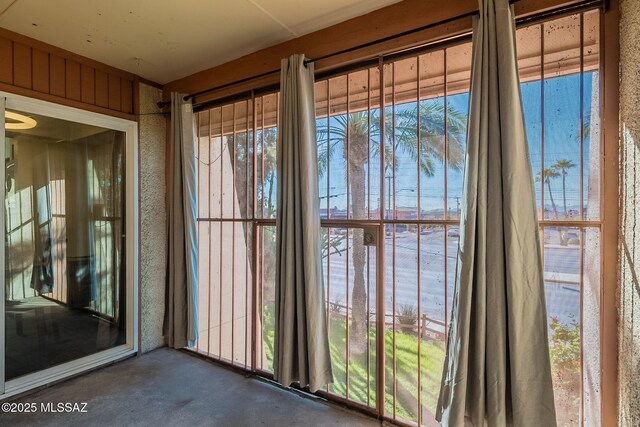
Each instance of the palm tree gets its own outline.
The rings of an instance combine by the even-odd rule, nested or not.
[[[559,217],[556,205],[553,196],[551,186],[551,180],[556,178],[560,176],[560,174],[554,167],[543,169],[542,174],[542,179],[547,185],[548,190],[551,203],[555,218],[556,220]],[[566,245],[566,235],[562,231],[562,229],[558,227],[557,230],[559,240],[562,245]],[[537,173],[536,182],[541,182],[541,173]],[[544,200],[542,203],[544,213]]]
[[[563,203],[564,207],[565,217],[568,217],[567,203],[566,196],[566,178],[569,169],[573,168],[576,166],[571,160],[565,159],[561,159],[556,161],[556,163],[551,167],[560,172],[562,176]]]
[[[420,107],[406,108],[394,115],[388,114],[385,123],[386,129],[393,131],[386,131],[384,148],[380,148],[380,122],[378,110],[356,112],[334,116],[328,128],[319,127],[317,133],[319,176],[323,176],[327,171],[329,163],[339,146],[343,144],[341,156],[346,165],[349,174],[350,208],[354,219],[366,219],[366,206],[365,173],[368,160],[380,154],[381,149],[385,149],[385,170],[390,169],[396,171],[397,163],[391,153],[400,151],[409,154],[411,158],[418,162],[420,170],[427,176],[434,176],[436,167],[434,159],[445,160],[445,130],[448,136],[448,162],[452,167],[461,168],[464,160],[464,151],[463,144],[466,128],[466,118],[450,106],[446,111],[444,105],[436,101],[421,101]],[[367,330],[366,293],[364,271],[366,250],[364,245],[362,229],[355,229],[353,235],[353,249],[352,263],[354,272],[352,298],[351,346],[356,353],[363,353],[366,349]],[[418,143],[418,110],[420,114],[419,126],[420,143]]]
[[[553,196],[551,186],[551,180],[561,176],[555,168],[545,168],[542,172],[542,179],[547,185],[550,199],[555,218],[558,219],[558,213],[556,205]],[[541,173],[537,173],[536,182],[541,182]],[[544,200],[543,202],[543,211],[544,209]]]

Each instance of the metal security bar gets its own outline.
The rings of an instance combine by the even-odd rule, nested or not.
[[[454,291],[460,220],[471,53],[471,44],[458,42],[378,61],[378,65],[359,68],[315,82],[320,208],[323,237],[323,265],[329,336],[335,380],[319,394],[405,425],[433,425]],[[518,53],[526,126],[537,191],[552,362],[559,424],[576,425],[592,420],[599,405],[599,335],[582,332],[599,330],[601,195],[599,12],[594,10],[532,23],[517,30]],[[277,92],[239,100],[198,113],[198,211],[201,255],[200,334],[197,351],[224,362],[268,377],[272,371],[274,335],[276,155],[278,112]]]

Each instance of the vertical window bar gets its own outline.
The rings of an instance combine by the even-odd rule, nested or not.
[[[448,158],[448,89],[447,48],[443,50],[444,87],[444,112],[443,123],[445,148],[444,157],[444,217],[443,231],[444,251],[443,249],[444,260],[443,264],[444,268],[444,306],[445,310],[444,314],[445,326],[444,324],[445,337],[448,336],[449,320],[449,314],[448,291],[449,284],[448,271],[448,241],[447,237],[448,233],[448,227],[446,224],[448,217],[448,166],[449,165]]]
[[[580,204],[579,213],[581,222],[585,219],[584,210],[584,187],[583,183],[584,167],[584,13],[580,13],[580,79],[580,122],[579,133],[580,137],[579,184],[580,185],[579,196]],[[580,345],[580,416],[581,424],[585,425],[584,394],[584,338],[584,320],[583,311],[584,289],[584,257],[585,229],[581,227],[579,235],[580,237],[580,288],[580,337],[579,341]]]
[[[257,152],[257,125],[256,100],[254,92],[251,92],[252,114],[252,142],[253,146],[252,163],[252,205],[252,219],[251,228],[252,232],[251,239],[251,252],[247,259],[251,264],[251,273],[252,271],[251,284],[252,299],[251,303],[252,309],[251,316],[252,320],[251,323],[252,327],[251,334],[251,371],[255,372],[258,366],[256,358],[258,345],[260,345],[257,340],[258,334],[257,314],[258,312],[258,297],[257,278],[258,262],[263,259],[258,257],[257,244],[257,236],[258,230],[256,224],[257,194],[257,166],[256,162]],[[260,332],[260,336],[262,340],[262,333]]]
[[[543,22],[540,26],[541,41],[540,39],[540,58],[541,76],[540,81],[541,101],[540,105],[541,125],[540,153],[541,157],[540,174],[541,207],[540,210],[540,220],[546,220],[545,202],[545,166],[544,154],[545,152],[544,148],[545,134],[545,67],[545,26]],[[544,259],[544,245],[542,246],[543,252],[543,261]]]
[[[268,370],[268,363],[266,367],[263,365],[264,355],[264,339],[265,335],[264,324],[264,268],[262,267],[262,263],[260,263],[260,323],[261,331],[260,354],[260,365],[263,370]],[[260,251],[261,255],[260,259],[263,260],[264,258],[264,237],[265,227],[259,227],[260,245]]]
[[[252,198],[253,202],[252,211],[252,219],[256,220],[257,216],[257,158],[258,154],[257,149],[257,123],[256,102],[256,98],[253,90],[251,94],[252,110],[252,142],[253,146],[252,163]]]
[[[247,340],[247,334],[249,333],[253,334],[249,327],[249,317],[248,313],[249,303],[249,261],[250,257],[249,230],[250,223],[246,221],[242,223],[245,245],[245,304],[244,309],[245,325],[244,337],[245,357],[244,364],[246,370],[249,358]],[[250,219],[251,218],[249,211],[249,157],[249,124],[250,104],[249,100],[246,100],[245,135],[245,198],[246,202],[245,211],[245,219]],[[252,95],[251,102],[253,102],[253,93]]]
[[[396,307],[397,303],[396,298],[396,225],[394,222],[392,230],[392,269],[393,273],[392,284],[392,330],[393,352],[393,418],[396,419],[397,415],[397,353],[396,330]],[[396,199],[396,142],[396,119],[395,115],[396,97],[395,63],[391,63],[391,70],[392,76],[391,80],[392,86],[391,88],[392,92],[391,107],[392,119],[391,123],[392,131],[392,183],[393,187],[392,196],[392,204],[393,214],[390,218],[397,219]]]
[[[396,341],[396,226],[395,222],[392,226],[392,351],[393,373],[393,418],[396,419],[397,395],[397,357],[396,350],[397,352]]]
[[[391,178],[393,188],[392,193],[392,213],[390,213],[390,218],[397,219],[396,196],[396,169],[395,171],[396,163],[396,113],[395,109],[396,105],[396,98],[395,87],[396,83],[395,78],[395,63],[391,63],[391,70],[392,76],[391,80],[392,88],[391,86],[392,94],[391,107],[392,119],[391,123],[392,137],[392,160],[391,171],[392,180]],[[395,233],[394,235],[394,253],[395,251]],[[395,225],[394,227],[394,234],[395,232]],[[394,282],[394,289],[395,287],[395,280]],[[395,309],[394,314],[395,316]]]
[[[200,117],[202,113],[200,113],[195,115],[196,127],[196,131],[195,138],[197,141],[194,148],[196,163],[196,193],[198,196],[196,199],[196,206],[197,218],[200,217],[200,205],[201,203],[199,195],[200,195],[200,179],[201,175],[200,160],[200,147],[201,143],[200,132]],[[201,341],[198,337],[196,340],[196,351],[200,353],[200,347]],[[200,224],[198,223],[198,235],[200,230]]]
[[[330,176],[331,144],[331,127],[330,120],[331,104],[330,89],[331,79],[328,79],[327,82],[327,161],[327,219],[331,218],[330,201],[331,197]]]
[[[231,252],[231,331],[231,363],[235,366],[235,346],[235,288],[235,241],[236,221],[235,200],[238,200],[238,206],[239,204],[238,191],[236,185],[236,176],[238,145],[236,122],[236,117],[237,103],[233,103],[232,128],[231,136],[232,138],[233,152],[231,170],[232,175],[231,200],[232,205],[231,208],[232,213],[231,232],[232,241]]]
[[[250,132],[250,126],[249,117],[253,112],[252,108],[250,109],[251,104],[249,99],[244,102],[246,107],[245,134],[245,151],[244,155],[245,169],[245,204],[246,202],[245,211],[245,219],[253,219],[252,215],[250,211],[250,186],[249,175],[250,167],[249,163],[250,155],[250,135],[253,136]]]
[[[207,282],[208,290],[207,313],[207,348],[206,353],[210,354],[211,339],[210,335],[211,327],[210,323],[211,321],[211,279],[212,273],[211,268],[214,264],[210,261],[209,265],[208,284]],[[211,125],[212,121],[212,111],[208,111],[209,118],[208,133],[207,137],[208,143],[208,150],[209,154],[208,163],[209,165],[208,172],[211,177],[211,174],[213,162],[211,153],[212,151],[212,129]],[[209,258],[211,258],[212,250],[212,237],[211,229],[212,225],[211,221],[207,221],[208,250]],[[212,218],[211,211],[211,178],[208,178],[207,204],[208,208],[208,219]],[[202,164],[198,161],[198,168]]]
[[[367,74],[367,140],[367,206],[367,219],[371,219],[371,182],[370,178],[371,170],[371,106],[371,69],[367,69]]]
[[[379,82],[378,86],[379,94],[379,119],[380,133],[378,145],[380,168],[379,180],[380,190],[380,200],[379,204],[381,225],[378,231],[379,242],[376,257],[377,264],[376,273],[376,386],[376,405],[379,416],[384,417],[386,410],[385,406],[386,396],[386,370],[385,338],[386,334],[385,291],[385,263],[386,229],[384,209],[386,177],[385,168],[385,100],[384,96],[385,78],[383,58],[379,56],[378,61]]]
[[[222,360],[222,316],[223,294],[222,289],[223,279],[222,275],[223,267],[223,244],[222,240],[223,232],[223,221],[221,219],[219,225],[219,258],[220,262],[219,267],[219,301],[218,314],[219,312],[218,339],[219,343],[218,352],[218,359]],[[225,143],[224,142],[224,131],[223,127],[224,123],[223,118],[223,107],[220,107],[220,185],[220,208],[221,218],[224,211],[223,183],[224,177],[223,172]]]
[[[330,276],[331,270],[330,266],[331,250],[331,228],[327,226],[327,282],[326,286],[327,296],[326,294],[327,303],[326,307],[327,313],[327,333],[330,338],[331,324],[330,299]],[[330,384],[327,384],[326,387],[327,392],[330,392]]]
[[[197,213],[197,218],[200,218],[200,209],[202,205],[202,202],[199,197],[201,189],[200,182],[202,177],[201,164],[202,164],[201,153],[202,138],[200,133],[201,123],[201,115],[204,113],[199,113],[195,115],[196,127],[196,133],[195,138],[196,142],[194,148],[196,163],[196,175],[197,179],[196,188],[196,194],[198,195],[196,203]],[[206,350],[200,347],[202,343],[200,337],[196,341],[196,351],[201,352]],[[198,236],[200,233],[201,224],[197,221],[198,227]],[[115,206],[111,206],[114,210],[115,213]]]
[[[444,112],[443,117],[444,121],[443,125],[444,133],[444,196],[444,220],[447,221],[448,217],[448,176],[449,158],[448,154],[449,150],[448,121],[448,60],[447,56],[448,50],[444,48],[443,55],[444,77]],[[446,241],[445,243],[445,251],[446,249]],[[447,259],[445,254],[445,260]]]
[[[580,188],[579,192],[580,206],[579,212],[581,221],[585,219],[584,204],[584,124],[585,126],[584,119],[584,13],[580,13],[580,18],[580,125],[579,129],[580,141],[580,165],[579,182]]]
[[[350,315],[349,280],[349,263],[350,235],[354,230],[350,228],[346,228],[346,258],[345,273],[346,279],[345,283],[346,291],[345,325],[346,341],[346,354],[345,367],[346,377],[345,396],[348,401],[349,397],[350,375],[350,336],[349,331]]]
[[[371,191],[371,182],[370,178],[371,162],[371,119],[371,69],[367,69],[367,74],[367,218],[371,220],[371,203],[370,199]],[[371,400],[370,355],[371,351],[370,330],[370,318],[371,314],[370,299],[370,247],[366,247],[367,259],[366,257],[367,271],[367,327],[366,331],[367,337],[367,354],[366,358],[367,374],[366,378],[367,384],[367,405],[371,407]]]
[[[417,340],[418,346],[417,351],[418,355],[417,362],[417,395],[418,415],[417,413],[418,426],[422,425],[422,407],[421,396],[422,384],[421,380],[422,375],[421,368],[421,344],[422,340],[421,327],[421,303],[420,282],[421,240],[420,235],[421,227],[419,223],[416,225],[417,231],[417,310]],[[417,125],[417,137],[416,141],[417,147],[417,215],[418,222],[421,218],[421,195],[420,180],[421,172],[420,168],[421,154],[421,125],[420,66],[420,57],[416,56],[416,63],[417,91],[417,117],[416,121]]]
[[[264,95],[261,99],[261,122],[260,126],[261,132],[261,190],[261,205],[260,218],[265,218],[265,187],[264,189],[265,177],[264,175],[265,171],[264,165],[265,151],[265,141],[266,141],[264,129],[264,108],[265,98]]]
[[[580,272],[579,285],[580,295],[579,293],[580,301],[579,311],[580,325],[580,338],[579,336],[580,350],[579,352],[580,356],[580,403],[580,424],[584,426],[586,422],[585,418],[584,403],[584,347],[583,343],[584,329],[584,313],[583,309],[584,289],[584,249],[586,233],[586,229],[584,227],[580,227],[580,234],[579,232],[580,240]]]
[[[367,344],[366,367],[367,371],[366,375],[367,389],[367,406],[371,406],[370,385],[371,387],[370,370],[370,317],[371,315],[370,300],[370,248],[367,245],[366,250],[367,278],[366,277],[367,295],[367,312],[367,326],[366,330],[367,338]]]
[[[541,161],[540,170],[540,185],[541,195],[540,220],[543,221],[546,219],[545,210],[545,159],[544,161],[545,153],[545,67],[545,23],[540,23],[540,76],[540,94],[541,98],[540,105],[540,123],[541,127],[540,138],[540,157]],[[543,288],[545,283],[544,276],[546,267],[545,248],[546,239],[545,238],[545,227],[541,227],[542,232],[541,241],[541,256],[543,267]]]
[[[347,170],[346,169],[347,186],[346,190],[347,200],[347,219],[353,219],[353,208],[351,205],[351,177],[350,170],[351,148],[350,127],[351,123],[350,110],[350,79],[351,75],[347,73],[346,80],[346,127],[345,131],[346,135],[346,140],[347,160],[346,164]],[[348,378],[348,368],[347,370],[347,380]]]
[[[330,124],[331,102],[331,93],[330,91],[331,79],[327,79],[327,161],[327,219],[331,218],[330,203],[331,196],[330,177],[331,145]],[[330,337],[331,316],[330,309],[330,287],[331,265],[330,261],[331,257],[331,230],[330,226],[327,230],[327,243],[328,247],[327,258],[327,283],[326,287],[327,293],[327,329]],[[326,389],[328,393],[330,390],[330,384],[326,384]]]
[[[277,138],[279,119],[279,112],[280,98],[279,96],[275,96],[276,100],[276,108],[275,113],[276,119],[276,123],[275,127],[276,131],[276,148],[277,146]],[[275,219],[276,214],[274,209],[272,213],[271,218]],[[277,185],[276,187],[276,193],[277,191]],[[277,154],[276,157],[277,159]],[[277,196],[276,199],[277,201]]]

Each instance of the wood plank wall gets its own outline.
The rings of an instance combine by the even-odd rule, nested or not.
[[[132,74],[47,44],[4,29],[0,29],[0,91],[8,92],[91,111],[132,120],[136,120],[137,107],[138,77]]]

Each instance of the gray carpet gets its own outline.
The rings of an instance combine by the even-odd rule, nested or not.
[[[40,403],[73,403],[86,402],[87,413],[30,413],[14,414],[0,413],[0,426],[229,426],[379,426],[379,421],[364,415],[330,404],[318,399],[313,399],[280,389],[257,379],[247,378],[240,374],[179,351],[167,349],[160,349],[144,355],[127,360],[59,384],[13,401],[16,402],[35,402],[40,409]]]

